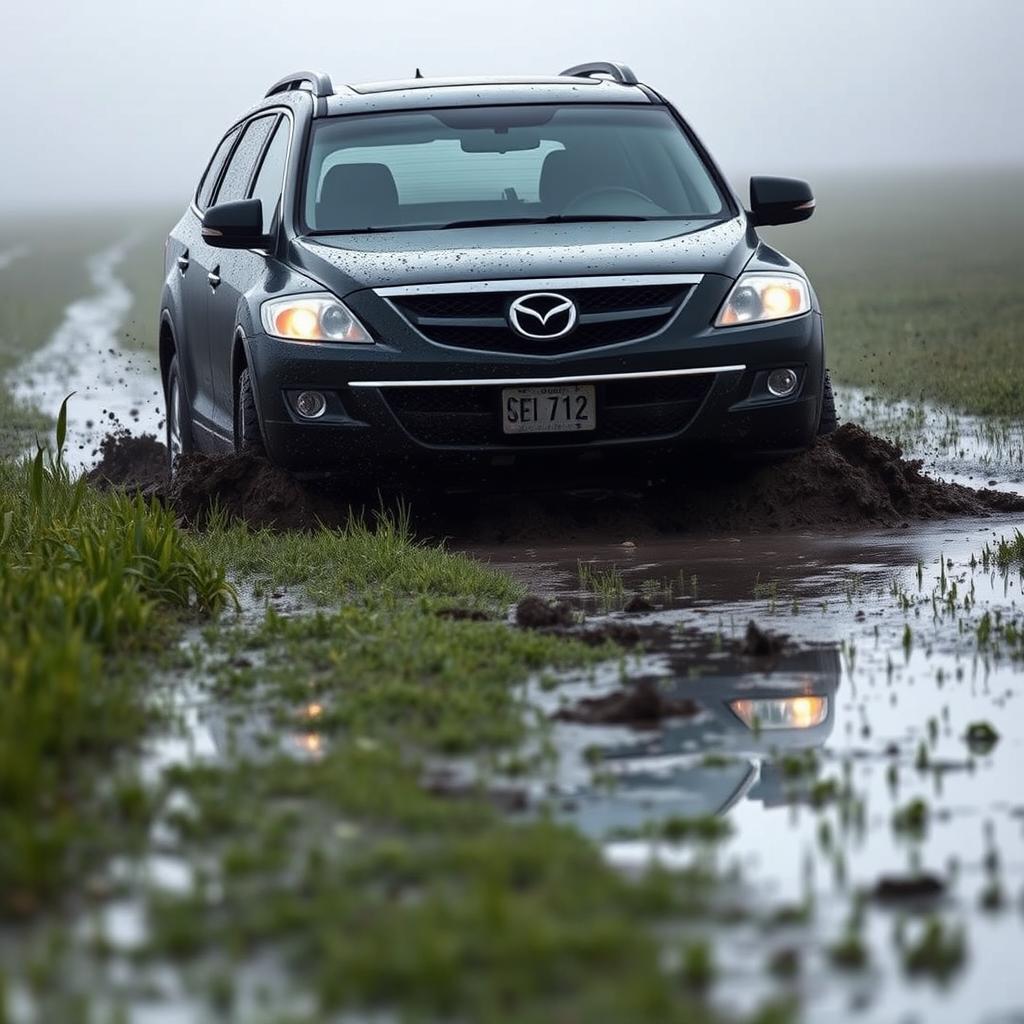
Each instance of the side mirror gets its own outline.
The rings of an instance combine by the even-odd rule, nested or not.
[[[263,220],[262,203],[258,198],[239,201],[221,203],[208,208],[203,216],[202,235],[207,243],[217,248],[238,249],[268,248],[272,239],[263,233]]]
[[[815,208],[815,201],[809,183],[800,179],[766,176],[758,176],[750,178],[751,217],[755,226],[768,225],[778,225],[803,221],[811,217]]]

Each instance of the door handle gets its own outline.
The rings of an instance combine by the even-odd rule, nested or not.
[[[182,254],[177,257],[177,265],[181,274],[184,275],[190,264],[189,254],[187,248]]]
[[[218,266],[208,273],[207,278],[211,289],[215,290],[221,282],[221,278],[219,272],[219,266]]]

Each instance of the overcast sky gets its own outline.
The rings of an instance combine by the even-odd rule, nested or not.
[[[301,67],[328,71],[337,83],[408,77],[417,65],[434,75],[549,73],[587,59],[620,59],[675,101],[733,179],[748,172],[806,175],[836,169],[994,164],[1024,166],[1024,0],[501,0],[291,0],[287,4],[270,0],[10,0],[0,18],[3,31],[0,192],[1,205],[152,199],[184,203],[223,128],[283,74]]]

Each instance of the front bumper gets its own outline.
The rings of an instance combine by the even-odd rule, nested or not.
[[[576,477],[617,465],[647,472],[689,451],[723,448],[744,452],[784,452],[808,447],[817,433],[824,367],[821,317],[814,312],[791,320],[748,327],[672,333],[612,350],[580,352],[542,361],[481,352],[381,343],[366,347],[294,343],[259,335],[247,339],[247,351],[268,456],[277,464],[299,474],[369,473],[374,480],[405,479],[415,472],[464,474],[513,468]],[[598,430],[592,434],[502,435],[500,421],[500,382],[595,378]],[[766,371],[781,366],[796,368],[802,377],[796,393],[785,399],[771,398],[761,387]],[[316,421],[303,421],[293,409],[294,394],[312,388],[328,395],[328,411]],[[711,368],[709,372],[684,376],[633,377],[638,374]],[[364,385],[443,381],[445,386],[411,388]]]

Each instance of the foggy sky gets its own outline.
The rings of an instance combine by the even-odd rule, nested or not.
[[[840,169],[1024,165],[1023,64],[1024,0],[501,0],[333,0],[207,0],[37,0],[5,0],[0,26],[5,41],[0,69],[5,104],[0,109],[0,207],[155,199],[184,205],[221,132],[279,77],[297,68],[328,71],[337,83],[408,77],[418,65],[429,75],[551,73],[587,59],[622,60],[675,101],[731,178],[751,172],[805,175]]]

